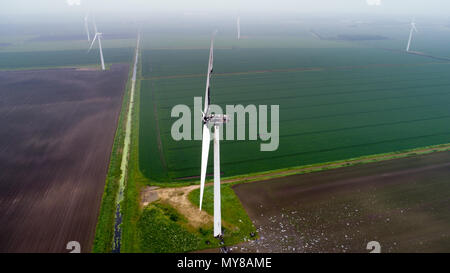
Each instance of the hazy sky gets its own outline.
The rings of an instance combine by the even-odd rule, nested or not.
[[[412,14],[417,15],[450,14],[450,0],[445,0],[0,0],[0,14],[36,14],[72,12],[85,9],[88,5],[94,10],[101,9],[105,12],[111,13],[122,12],[131,12],[135,11],[153,13],[207,12],[216,13],[220,12],[225,13],[280,13],[284,12],[317,14],[340,13],[363,13],[386,14]]]

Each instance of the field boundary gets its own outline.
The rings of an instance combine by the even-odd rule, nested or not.
[[[443,144],[433,145],[385,153],[368,155],[352,158],[335,161],[318,163],[307,165],[303,165],[290,167],[246,174],[222,178],[221,184],[229,183],[257,182],[269,179],[306,173],[334,169],[344,167],[348,167],[361,164],[365,164],[379,162],[427,154],[435,152],[439,152],[450,151],[450,143]],[[173,182],[150,182],[148,186],[156,186],[160,188],[173,188],[190,186],[198,183],[194,176],[192,180]],[[207,184],[212,184],[212,178],[207,179]]]
[[[114,233],[114,224],[116,209],[116,198],[118,194],[121,174],[121,159],[123,154],[126,122],[127,122],[126,118],[129,110],[128,106],[132,100],[131,95],[132,81],[134,65],[130,65],[128,78],[126,88],[123,97],[121,110],[117,124],[116,133],[114,139],[113,148],[110,157],[110,162],[104,188],[95,234],[94,242],[92,248],[92,252],[97,253],[106,253],[111,252],[112,248]]]
[[[128,159],[128,175],[126,178],[126,186],[125,186],[122,204],[122,230],[121,247],[120,252],[130,253],[131,252],[140,252],[140,247],[138,239],[137,228],[138,222],[141,215],[142,211],[139,205],[141,188],[149,183],[149,180],[140,172],[139,163],[140,116],[141,98],[141,83],[143,50],[139,57],[137,69],[136,85],[134,97],[134,110],[132,114],[132,121],[129,158]]]
[[[445,144],[441,144],[393,152],[380,154],[370,155],[354,158],[343,160],[315,164],[274,170],[265,172],[261,172],[237,176],[225,178],[222,183],[258,182],[270,179],[294,175],[299,174],[303,174],[312,172],[316,172],[352,166],[386,161],[433,153],[436,152],[441,152],[450,151],[450,143]]]

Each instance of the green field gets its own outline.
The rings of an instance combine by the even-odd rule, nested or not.
[[[347,66],[357,66],[407,64],[418,64],[434,61],[426,59],[396,52],[391,52],[378,49],[357,47],[356,45],[351,47],[340,48],[256,48],[216,49],[214,53],[214,74],[258,71],[267,70],[308,68],[329,68]],[[207,70],[208,54],[208,49],[196,49],[192,50],[144,50],[143,77],[147,78],[166,76],[201,74],[205,82],[205,71]],[[213,82],[215,88],[228,88],[216,82]],[[186,90],[176,90],[181,93]],[[280,85],[280,90],[284,87]],[[264,75],[259,78],[267,77]]]
[[[223,141],[221,145],[221,170],[224,177],[281,168],[332,161],[450,142],[450,77],[450,64],[432,59],[374,48],[354,47],[350,48],[260,49],[219,49],[215,51],[215,73],[212,85],[213,103],[221,105],[224,110],[226,104],[280,105],[280,146],[276,152],[260,152],[260,141]],[[176,104],[185,104],[193,108],[193,96],[203,96],[208,52],[204,50],[146,50],[143,55],[143,76],[141,96],[139,165],[141,172],[150,179],[157,181],[175,181],[179,178],[199,175],[199,168],[201,148],[199,141],[174,141],[171,137],[170,130],[175,118],[170,118],[170,111]],[[301,68],[317,68],[313,71],[300,71]]]

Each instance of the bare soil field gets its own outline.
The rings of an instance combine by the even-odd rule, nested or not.
[[[322,172],[297,175],[269,180],[262,182],[236,185],[234,189],[258,230],[259,239],[233,247],[231,252],[370,252],[366,248],[368,241],[379,241],[382,252],[450,252],[450,152],[439,152],[430,154],[361,165]]]
[[[0,252],[68,252],[65,245],[70,241],[79,241],[82,252],[90,251],[93,239],[107,172],[111,150],[129,70],[129,66],[125,64],[111,66],[109,71],[81,71],[74,69],[36,70],[0,72],[0,248]]]

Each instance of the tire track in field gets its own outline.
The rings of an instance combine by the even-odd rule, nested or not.
[[[446,83],[444,84],[438,84],[428,85],[409,87],[398,88],[390,89],[390,91],[401,90],[419,89],[423,88],[438,87],[449,87],[450,83]],[[289,100],[297,98],[301,98],[306,97],[303,95],[299,95],[295,96],[291,96],[277,97],[258,99],[258,102],[263,101],[285,100]],[[243,100],[240,100],[239,103],[241,104],[247,102],[253,102],[256,100],[254,99],[247,99]],[[223,101],[225,102],[221,102],[221,104],[233,104],[237,102],[235,101]],[[430,96],[428,95],[431,94],[440,94],[438,93],[431,93],[418,96]],[[365,91],[363,92],[351,92],[348,94],[357,93],[362,93],[367,92],[369,91]],[[319,97],[322,95],[319,95],[315,97]],[[315,95],[311,95],[312,98]],[[414,96],[408,96],[411,97],[416,97]],[[373,90],[371,91],[375,91],[377,90]],[[404,97],[406,96],[401,96]],[[389,99],[391,98],[386,98]]]
[[[355,94],[373,91],[386,91],[393,90],[390,88],[367,88],[368,85],[391,84],[400,85],[407,82],[409,84],[408,88],[416,88],[418,87],[415,82],[421,83],[425,81],[436,80],[441,80],[443,76],[440,76],[421,78],[412,80],[410,79],[392,81],[374,82],[363,82],[339,84],[333,83],[333,89],[347,89],[348,87],[352,87],[356,88],[362,86],[366,88],[353,91],[314,93],[311,92],[302,94],[298,97],[316,97],[332,95],[349,94]],[[299,86],[294,85],[299,82],[290,82],[287,89],[285,85],[281,90],[277,90],[277,93],[286,93],[299,90],[305,90],[326,88],[330,88],[330,84]],[[265,89],[261,91],[257,89],[258,86],[266,88],[272,85],[276,87],[278,83],[270,82],[270,84],[266,83],[260,84],[252,84],[253,89],[246,91],[239,91],[239,96],[246,94],[252,94],[256,93],[260,94],[273,93],[273,89]],[[183,93],[175,96],[158,98],[158,102],[171,101],[179,99],[193,98],[191,97],[196,95],[189,92],[190,91],[198,90],[197,88],[190,89],[182,89],[182,92],[175,92],[171,91],[171,93]],[[223,97],[227,98],[231,95],[236,95],[236,92],[226,92],[220,91],[217,97]],[[228,89],[243,88],[243,85],[239,85],[233,86],[227,85],[226,88],[220,88],[223,89]],[[400,86],[396,88],[405,88],[407,87]],[[422,86],[426,88],[430,86]]]
[[[407,87],[396,88],[387,90],[385,89],[374,89],[361,91],[349,92],[345,92],[332,94],[318,95],[310,94],[312,95],[300,95],[292,96],[276,97],[259,99],[258,102],[263,101],[285,100],[289,100],[297,98],[301,98],[316,97],[337,95],[344,94],[352,94],[367,93],[375,91],[389,91],[389,92],[406,90],[417,89],[421,89],[433,87],[449,87],[450,83],[443,84],[438,84]],[[304,108],[310,108],[320,106],[338,105],[343,104],[352,103],[367,102],[381,100],[402,98],[407,97],[411,98],[418,97],[443,94],[447,94],[450,92],[438,92],[412,96],[401,96],[370,99],[352,101],[348,101],[336,103],[315,104],[311,104],[306,106],[297,106]],[[237,101],[224,101],[219,103],[223,105],[230,104],[234,105]],[[239,104],[246,102],[254,102],[254,99],[247,99],[243,100],[239,100]],[[159,108],[166,110],[173,108],[170,106],[164,106]]]
[[[447,76],[447,72],[440,75],[433,74],[433,77],[424,77],[418,78],[415,76],[422,76],[424,72],[419,72],[417,73],[408,73],[406,79],[392,81],[392,76],[391,74],[379,76],[370,75],[370,81],[358,78],[358,82],[354,79],[359,75],[352,75],[348,78],[344,78],[341,76],[334,78],[326,78],[328,82],[338,80],[341,82],[333,82],[333,87],[340,87],[338,88],[350,87],[358,85],[364,85],[386,83],[397,83],[406,82],[410,83],[414,81],[421,82],[425,80],[441,79]],[[302,89],[315,88],[329,87],[331,84],[313,85],[318,82],[323,82],[323,79],[319,80],[318,79],[308,80],[303,78],[299,79],[296,77],[292,77],[292,78],[274,81],[272,79],[269,83],[265,82],[261,83],[258,81],[247,84],[253,87],[265,87],[269,84],[275,86],[281,83],[285,83],[289,80],[289,85],[294,85],[298,83],[309,84],[300,86]],[[220,94],[236,94],[233,92],[227,92],[225,90],[245,87],[245,80],[253,80],[251,81],[266,79],[266,77],[259,77],[253,78],[242,78],[236,81],[231,82],[239,84],[227,84],[226,89],[221,91]],[[170,94],[184,94],[191,92],[199,89],[195,87],[193,88],[186,88],[175,90],[171,90]],[[166,100],[173,100],[174,97],[164,97],[159,99],[159,101]],[[252,90],[247,92],[240,92],[239,94],[253,93],[256,90]],[[387,81],[378,81],[382,79],[390,79]],[[182,98],[186,96],[178,96],[174,98]],[[165,87],[170,84],[165,83],[164,86]],[[351,81],[351,83],[347,82]]]
[[[424,121],[436,120],[450,118],[450,115],[446,115],[444,116],[440,116],[428,118],[409,120],[398,121],[394,122],[382,123],[365,125],[348,127],[341,128],[328,130],[313,131],[302,133],[289,134],[285,135],[280,135],[280,138],[286,138],[300,136],[315,134],[329,133],[342,131],[359,129],[370,128],[378,127],[395,125],[402,124],[412,123]]]
[[[302,136],[318,134],[319,135],[325,133],[331,133],[335,132],[351,130],[369,128],[373,128],[385,126],[390,126],[400,124],[414,123],[417,122],[450,118],[450,114],[446,116],[441,116],[421,119],[409,120],[400,121],[394,122],[373,124],[367,125],[356,126],[326,130],[322,130],[306,132],[291,134],[284,135],[280,135],[280,139],[282,138],[286,138]],[[190,145],[188,146],[179,147],[175,147],[168,149],[171,151],[181,151],[187,149],[192,149],[198,147],[194,145]],[[412,139],[409,137],[407,138],[401,138],[395,139],[392,141],[398,141]],[[221,145],[233,145],[236,143],[230,142],[225,142]],[[344,148],[349,148],[354,146],[344,146],[340,147],[335,147],[339,149]],[[373,143],[367,143],[363,145],[369,145],[378,144],[378,141]],[[303,154],[318,152],[322,150],[315,150],[317,151],[306,152]],[[412,138],[421,138],[424,136],[417,136]],[[439,133],[434,135],[446,134],[448,133]],[[385,141],[391,141],[390,139]],[[430,136],[435,136],[433,135],[427,135]],[[359,144],[356,146],[360,146]]]
[[[317,94],[306,94],[295,96],[291,96],[268,98],[264,98],[260,101],[265,101],[269,100],[272,101],[276,99],[306,98],[323,97],[327,96],[356,94],[373,93],[391,92],[398,91],[408,91],[412,89],[421,89],[441,87],[445,87],[450,86],[450,82],[448,83],[439,84],[416,86],[398,87],[393,89],[377,88],[371,88],[358,91],[353,91],[337,92]],[[331,104],[310,104],[306,106],[283,107],[283,109],[309,108],[313,107],[322,106],[327,106]],[[434,93],[428,93],[427,96],[432,95],[447,94],[447,92],[438,92]],[[171,106],[164,106],[159,108],[166,110],[171,108]],[[344,103],[351,103],[349,102],[341,102],[339,103],[332,103],[332,105],[338,105]],[[238,103],[247,102],[252,100],[240,100]],[[397,97],[388,97],[383,99],[399,98]],[[222,102],[219,104],[226,104],[232,102]],[[161,120],[172,120],[169,118],[164,118]],[[409,97],[413,98],[414,96],[401,96],[404,97]],[[370,100],[379,100],[376,98],[374,99],[367,99]],[[359,100],[355,102],[360,102]]]
[[[365,114],[385,112],[390,111],[394,111],[410,109],[416,109],[437,106],[450,106],[450,102],[445,102],[447,103],[426,104],[411,106],[402,107],[386,108],[374,110],[366,111],[361,111],[332,114],[322,115],[307,117],[294,118],[284,119],[280,120],[280,122],[288,122],[308,120],[321,119],[333,117],[342,117],[352,115]],[[170,121],[174,118],[163,118],[160,120],[165,121]],[[285,109],[296,109],[300,107],[289,107],[287,108],[282,108]],[[164,135],[168,135],[171,131],[166,131],[162,134]]]
[[[321,71],[324,69],[320,68],[295,68],[291,69],[285,69],[263,70],[244,71],[240,72],[233,72],[215,73],[214,75],[215,77],[220,76],[232,76],[239,75],[258,74],[262,74],[278,72],[302,72],[317,71]],[[198,74],[186,74],[167,76],[157,76],[148,78],[144,78],[144,80],[149,80],[168,79],[189,78],[205,77],[205,74],[200,73]]]
[[[329,70],[340,70],[363,69],[379,67],[399,67],[418,66],[434,64],[442,64],[448,62],[424,62],[426,63],[404,64],[376,64],[370,65],[350,66],[310,67],[291,68],[281,69],[256,70],[237,72],[230,72],[214,73],[215,77],[228,76],[238,75],[257,74],[262,74],[280,72],[309,72]],[[204,77],[206,74],[201,73],[197,74],[186,74],[176,75],[162,76],[148,77],[142,79],[144,80],[172,79],[185,78],[189,78]]]
[[[449,116],[441,116],[423,119],[410,120],[400,121],[388,123],[382,123],[365,125],[349,127],[333,129],[331,130],[326,130],[314,131],[292,134],[284,135],[280,135],[280,138],[308,135],[334,132],[350,130],[366,128],[372,128],[392,125],[399,124],[411,123],[423,121],[434,120],[441,119],[450,118],[450,114]],[[189,146],[178,147],[174,147],[167,149],[170,151],[181,151],[187,149],[198,148],[194,145],[187,145]],[[371,113],[384,112],[388,110],[379,110],[381,111],[376,111],[358,112],[361,113]],[[295,119],[289,120],[289,122],[293,121],[304,120],[309,120],[313,118],[301,118],[299,119]],[[233,145],[233,143],[229,142],[225,142],[221,145]],[[350,113],[341,116],[357,114],[355,113]],[[405,107],[405,109],[411,108],[413,109],[417,107]],[[445,105],[450,105],[450,103],[446,103]],[[335,115],[328,115],[333,117],[337,115]]]
[[[384,98],[374,99],[362,100],[354,101],[350,101],[339,103],[334,103],[318,104],[306,106],[299,106],[284,108],[282,109],[295,109],[300,108],[304,109],[318,107],[339,105],[353,103],[359,103],[363,102],[382,101],[392,99],[399,99],[407,97],[409,98],[426,97],[430,96],[431,95],[437,95],[441,94],[443,95],[450,94],[450,90],[446,92],[442,92],[430,93],[421,95],[411,96],[401,96]],[[306,119],[311,119],[309,118],[301,118],[299,119],[293,119],[289,121],[292,121]],[[166,131],[163,135],[166,135],[170,133]]]
[[[163,147],[161,139],[161,134],[159,125],[159,121],[157,107],[156,102],[154,96],[154,89],[152,93],[153,107],[155,121],[156,131],[158,146],[158,147],[160,158],[160,160],[167,174],[168,169],[167,168],[167,164],[164,155],[163,151]],[[152,85],[153,87],[153,82]]]

